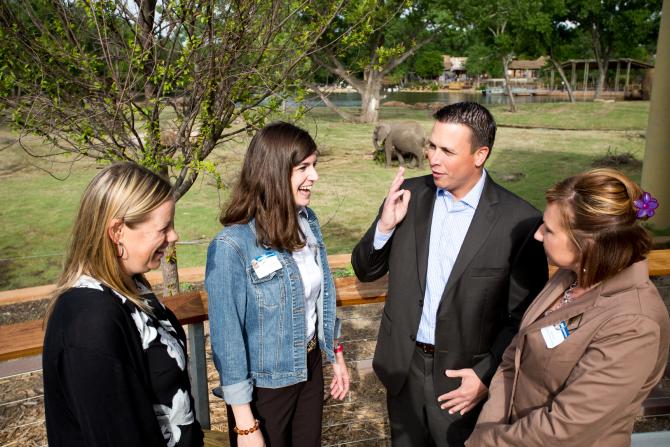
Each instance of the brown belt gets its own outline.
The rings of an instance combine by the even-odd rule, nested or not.
[[[416,346],[420,349],[426,354],[433,355],[435,350],[435,346],[434,345],[421,342],[417,341]]]
[[[316,333],[309,341],[307,344],[307,351],[308,353],[312,351],[316,348],[317,344],[317,338]]]

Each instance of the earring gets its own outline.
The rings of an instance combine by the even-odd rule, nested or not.
[[[120,251],[120,253],[117,253],[117,258],[119,258],[123,260],[126,260],[127,258],[125,247],[122,242],[118,242],[117,245],[117,252]]]

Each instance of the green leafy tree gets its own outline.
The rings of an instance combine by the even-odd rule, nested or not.
[[[492,52],[490,48],[483,42],[475,42],[467,51],[466,72],[467,70],[468,75],[475,77],[487,74],[492,77],[497,78],[502,76],[502,69],[500,61]]]
[[[636,54],[640,54],[641,48],[649,48],[649,54],[653,54],[658,35],[660,19],[662,0],[603,0],[599,1],[585,0],[567,0],[567,5],[570,17],[578,24],[581,31],[590,37],[593,54],[598,66],[598,76],[596,84],[595,98],[600,97],[606,81],[609,62],[613,57],[630,57]]]
[[[5,0],[0,5],[0,106],[22,132],[40,135],[54,148],[54,153],[68,153],[103,161],[130,160],[171,178],[177,199],[183,196],[202,173],[212,175],[219,181],[214,164],[206,160],[214,148],[263,124],[265,117],[281,103],[280,93],[296,87],[295,79],[304,63],[332,20],[346,4],[346,0],[325,3],[313,1],[257,0],[220,1],[216,0],[39,0],[33,1]],[[177,290],[176,258],[173,254],[163,269],[167,294]],[[308,24],[301,18],[310,15]],[[300,89],[291,93],[300,97]]]
[[[441,75],[444,70],[444,66],[442,52],[436,49],[428,49],[424,51],[419,50],[413,62],[415,73],[422,78],[427,79],[433,79]]]
[[[511,87],[508,71],[509,64],[516,57],[523,46],[527,34],[548,26],[543,0],[493,0],[485,2],[473,0],[462,0],[455,2],[444,0],[444,8],[451,8],[456,21],[462,29],[467,30],[479,36],[478,40],[481,46],[477,50],[481,60],[480,65],[491,65],[491,59],[497,59],[502,66],[502,73],[505,80],[505,87],[511,112],[517,110]],[[486,58],[484,48],[488,48],[490,52],[490,57]]]
[[[331,24],[326,33],[322,36],[321,48],[311,56],[314,64],[326,69],[343,80],[357,91],[361,96],[361,108],[359,116],[355,116],[335,106],[328,98],[326,93],[316,85],[312,86],[328,107],[340,115],[343,119],[361,122],[376,122],[378,117],[383,80],[424,45],[431,41],[439,30],[429,22],[425,3],[419,0],[363,0],[347,5]]]
[[[565,0],[544,0],[538,5],[539,9],[528,14],[525,21],[518,23],[516,29],[524,36],[517,41],[517,48],[521,53],[532,57],[547,56],[549,62],[559,75],[566,89],[570,102],[575,102],[571,86],[561,65],[562,60],[568,57],[582,57],[584,52],[578,54],[575,50],[580,42],[578,30],[570,21]]]

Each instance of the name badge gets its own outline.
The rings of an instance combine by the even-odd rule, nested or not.
[[[277,253],[273,252],[267,252],[262,255],[255,258],[251,263],[253,269],[259,279],[263,278],[276,271],[281,269],[282,266],[278,258]]]
[[[565,321],[561,321],[559,324],[553,325],[548,326],[541,329],[541,332],[545,342],[547,348],[551,349],[561,344],[570,334]]]

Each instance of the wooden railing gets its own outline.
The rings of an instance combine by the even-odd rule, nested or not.
[[[204,323],[208,318],[206,291],[196,291],[162,298],[162,302],[173,311],[181,323],[188,326],[188,341],[190,360],[189,367],[198,419],[203,427],[210,428],[209,411],[209,392],[207,384]],[[43,335],[43,319],[0,326],[0,361],[19,358],[38,354],[42,352]],[[346,306],[382,302],[386,299],[387,276],[370,283],[362,283],[353,277],[335,278],[335,284],[337,291],[337,306]],[[649,258],[650,276],[670,276],[670,250],[656,250],[651,252]],[[647,415],[670,414],[670,396],[656,394],[651,395],[647,402],[649,407],[643,407],[643,413]],[[349,264],[349,256],[338,255],[328,258],[332,268],[344,267]]]

